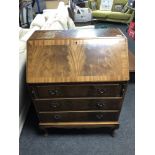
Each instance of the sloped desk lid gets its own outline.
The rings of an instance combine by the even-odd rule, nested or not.
[[[34,32],[30,38],[27,43],[27,56],[26,73],[26,77],[27,83],[53,83],[76,82],[106,82],[121,81],[125,81],[129,80],[128,50],[128,46],[127,39],[119,29],[85,29],[81,30],[49,31],[38,31]]]

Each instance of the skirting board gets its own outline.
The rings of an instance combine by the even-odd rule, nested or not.
[[[22,108],[21,113],[19,116],[19,138],[20,136],[22,131],[26,118],[30,105],[31,104],[27,104]]]

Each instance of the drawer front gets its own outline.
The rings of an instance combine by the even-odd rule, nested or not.
[[[101,84],[95,85],[91,84],[93,85],[61,85],[56,86],[52,85],[36,86],[37,94],[39,98],[59,98],[63,97],[67,98],[72,97],[117,97],[121,96],[122,92],[121,93],[122,87],[122,86],[118,84]]]
[[[83,122],[88,121],[86,122],[99,121],[118,121],[119,113],[120,112],[67,112],[63,113],[57,112],[55,113],[40,113],[39,116],[40,122],[44,123],[51,122]]]
[[[35,105],[36,108],[38,112],[45,111],[70,111],[87,110],[120,110],[121,108],[122,103],[122,99],[58,99],[56,100],[48,99],[46,100],[38,100],[34,101]]]

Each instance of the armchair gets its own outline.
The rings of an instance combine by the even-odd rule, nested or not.
[[[122,23],[129,24],[132,19],[133,19],[135,10],[128,6],[128,0],[113,0],[113,2],[111,10],[100,10],[100,8],[101,0],[88,0],[88,6],[91,10],[92,8],[92,16],[93,18],[105,21],[109,21]],[[92,3],[96,3],[96,7],[94,10],[94,6],[93,8]],[[117,9],[118,6],[120,10]],[[120,8],[121,6],[122,8],[121,10]]]

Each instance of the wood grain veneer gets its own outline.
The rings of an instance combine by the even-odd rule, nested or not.
[[[119,110],[121,109],[122,101],[122,97],[118,98],[112,97],[114,98],[86,98],[88,99],[81,98],[61,99],[36,99],[34,102],[35,105],[38,112],[51,111],[69,111],[92,110]]]
[[[67,82],[88,82],[111,81],[125,81],[129,80],[129,65],[127,60],[128,58],[128,53],[127,40],[122,34],[119,30],[112,29],[108,30],[97,30],[99,31],[89,30],[85,31],[82,33],[94,34],[90,37],[77,37],[79,32],[82,35],[81,31],[75,31],[71,30],[67,31],[36,31],[28,41],[27,45],[28,49],[27,64],[27,83],[44,83]],[[73,39],[71,38],[77,36]],[[66,38],[63,37],[66,36]]]
[[[90,128],[94,127],[96,128],[97,127],[107,127],[118,128],[119,126],[119,122],[115,121],[117,122],[114,121],[110,122],[106,121],[108,122],[65,122],[49,123],[41,123],[40,121],[39,125],[40,127],[45,128],[57,127],[58,128],[88,128],[92,127]]]

